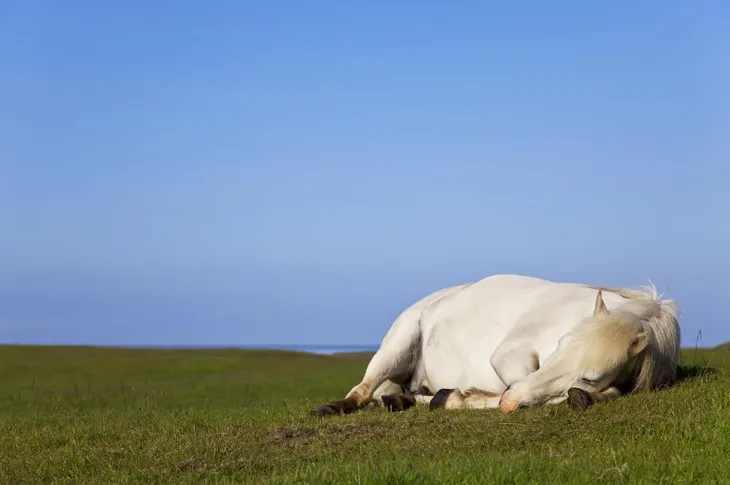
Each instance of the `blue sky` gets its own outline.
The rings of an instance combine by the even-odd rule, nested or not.
[[[683,307],[683,344],[693,345],[699,331],[706,346],[730,339],[730,327],[723,315],[730,272],[730,141],[730,69],[727,63],[729,6],[720,2],[645,1],[618,4],[518,2],[354,2],[316,1],[120,2],[23,0],[0,3],[0,342],[205,345],[288,344],[377,344],[401,309],[434,289],[500,272],[524,273],[548,278],[636,286],[650,279]]]

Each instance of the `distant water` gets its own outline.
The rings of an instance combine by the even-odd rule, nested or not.
[[[314,344],[308,345],[296,345],[272,344],[270,345],[113,345],[110,347],[123,348],[154,349],[232,349],[255,350],[277,350],[305,352],[324,355],[328,355],[338,353],[349,353],[370,352],[375,353],[378,349],[380,345],[318,345]],[[100,347],[107,347],[105,344]],[[4,344],[0,340],[0,345]]]
[[[374,352],[378,350],[378,345],[260,345],[256,346],[244,346],[243,349],[260,349],[283,350],[297,351],[328,355],[336,353],[369,352]]]

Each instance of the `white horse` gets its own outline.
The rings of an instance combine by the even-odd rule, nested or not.
[[[608,401],[627,393],[672,385],[676,380],[680,346],[679,307],[671,300],[661,299],[653,285],[644,290],[602,287],[584,284],[555,282],[520,275],[493,275],[476,282],[443,289],[429,295],[403,311],[390,328],[368,366],[362,380],[342,400],[330,402],[312,412],[319,415],[349,413],[373,403],[380,403],[392,411],[403,411],[418,402],[430,403],[431,409],[499,408],[504,412],[513,412],[517,408],[566,401],[573,407],[583,409],[598,401]]]

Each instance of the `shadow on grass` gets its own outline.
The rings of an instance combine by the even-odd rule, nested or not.
[[[715,368],[706,363],[701,364],[682,364],[678,366],[677,381],[678,384],[708,376],[714,375],[718,372]]]

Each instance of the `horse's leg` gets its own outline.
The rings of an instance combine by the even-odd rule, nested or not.
[[[507,388],[516,382],[523,379],[528,375],[538,370],[539,366],[538,354],[531,345],[525,343],[516,345],[505,340],[495,351],[490,358],[490,362],[495,371]]]
[[[374,395],[374,399],[381,401],[384,407],[388,410],[392,412],[404,411],[417,404],[429,404],[434,394],[426,387],[422,386],[413,392],[410,388],[410,383],[397,389],[389,388],[387,393],[384,389],[390,381],[379,388]]]
[[[395,412],[404,411],[415,405],[417,402],[416,395],[407,392],[405,393],[397,393],[381,396],[380,399],[383,405],[388,411]]]
[[[431,306],[458,293],[470,284],[464,284],[436,291],[420,300],[403,311],[393,324],[385,336],[378,350],[369,363],[362,381],[357,385],[341,400],[328,403],[316,409],[312,412],[318,415],[341,414],[353,412],[367,405],[372,402],[374,393],[386,380],[402,386],[412,379],[420,353],[421,333],[420,320],[424,311]]]
[[[390,411],[402,411],[406,410],[415,404],[415,396],[410,392],[406,386],[399,385],[395,382],[388,380],[379,387],[373,394],[373,401],[376,403],[381,403],[384,407]]]
[[[600,392],[588,392],[582,389],[573,387],[568,390],[568,397],[567,402],[570,408],[581,411],[583,411],[597,403],[604,402],[608,402],[617,399],[623,394],[617,387],[610,387]]]
[[[539,362],[537,354],[530,344],[515,344],[505,340],[495,351],[491,357],[490,362],[495,371],[506,387],[524,378],[539,368]],[[469,389],[442,389],[438,391],[430,403],[430,409],[474,409],[497,408],[502,393],[481,389],[471,388]]]
[[[381,399],[381,397],[389,395],[399,394],[404,392],[404,387],[396,382],[391,380],[387,380],[375,390],[373,394],[373,399],[377,401]]]
[[[437,392],[430,401],[430,409],[477,409],[498,408],[501,394],[495,392],[474,388],[467,389],[442,389]]]
[[[399,317],[386,335],[379,349],[372,358],[367,367],[362,381],[351,389],[342,400],[332,401],[314,410],[313,414],[322,415],[351,413],[371,403],[376,390],[383,386],[383,390],[378,393],[382,396],[387,391],[399,391],[404,384],[410,379],[418,356],[420,337],[420,328],[419,323],[420,311],[416,312],[409,309]]]
[[[431,401],[432,401],[434,396],[431,394],[417,394],[414,396],[417,404],[423,404],[430,405]]]

